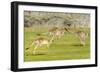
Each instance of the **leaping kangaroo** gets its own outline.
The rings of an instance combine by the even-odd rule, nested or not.
[[[65,28],[66,32],[67,30],[68,32],[73,34],[77,36],[79,39],[82,46],[86,46],[85,45],[86,38],[88,35],[89,34],[83,31],[74,30],[73,32],[70,28]]]
[[[41,46],[44,45],[48,46],[47,47],[48,49],[50,45],[51,45],[54,38],[53,36],[51,39],[45,38],[47,37],[43,37],[39,36],[41,37],[36,38],[30,45],[27,49],[26,47],[26,50],[33,46],[34,44],[35,46],[33,52],[33,54],[36,54],[36,49]]]

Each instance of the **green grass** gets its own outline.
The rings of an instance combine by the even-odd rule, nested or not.
[[[30,49],[26,50],[23,51],[25,51],[24,54],[24,60],[25,62],[30,61],[41,61],[56,60],[66,60],[81,59],[85,59],[90,58],[90,37],[88,36],[86,40],[86,46],[81,46],[80,43],[79,39],[74,35],[67,32],[66,32],[64,36],[61,37],[61,39],[56,40],[51,44],[49,48],[48,49],[45,45],[38,48],[36,51],[37,54],[35,55],[32,54],[34,48],[34,44]],[[44,27],[37,27],[39,28],[35,27],[30,27],[32,28],[28,27],[30,28],[25,28],[24,31],[24,49],[28,47],[36,37],[36,34],[39,33],[44,33],[48,31],[48,29]],[[89,29],[84,28],[85,31],[88,32],[89,32]],[[47,36],[50,38],[50,37],[48,34]]]

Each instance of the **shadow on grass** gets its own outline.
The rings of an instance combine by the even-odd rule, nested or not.
[[[38,53],[36,54],[26,54],[26,56],[37,56],[42,55],[40,56],[45,55],[47,54],[43,53]]]
[[[80,46],[79,47],[84,45],[80,44],[71,44],[71,46],[78,46],[76,47]]]
[[[31,54],[34,56],[45,55],[47,54],[44,53],[39,53],[35,54]]]

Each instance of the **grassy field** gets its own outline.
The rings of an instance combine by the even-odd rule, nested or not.
[[[48,49],[45,45],[38,48],[36,52],[38,54],[34,55],[32,53],[34,48],[34,44],[30,49],[26,50],[24,50],[24,60],[25,62],[34,61],[41,61],[56,60],[66,60],[81,59],[85,59],[90,58],[90,39],[89,35],[86,39],[86,46],[81,46],[80,43],[79,39],[74,35],[67,32],[66,32],[64,36],[61,37],[63,38],[54,41],[50,46]],[[28,47],[36,37],[36,34],[40,33],[44,33],[48,31],[48,29],[46,28],[40,27],[36,28],[38,27],[28,27],[24,29],[24,49]],[[83,29],[87,32],[89,32],[89,29],[85,29],[85,28]],[[50,38],[50,37],[48,34],[47,36]],[[82,28],[81,30],[83,30]]]

